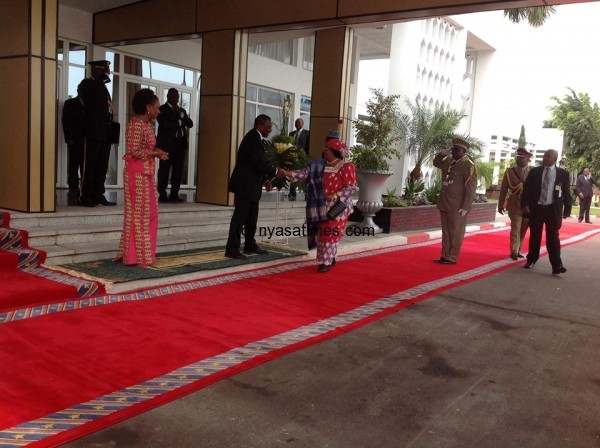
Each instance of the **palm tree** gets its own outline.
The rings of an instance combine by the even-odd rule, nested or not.
[[[504,16],[509,18],[509,20],[515,23],[519,23],[522,21],[527,21],[531,26],[536,27],[542,26],[549,17],[556,12],[555,8],[552,6],[541,6],[537,7],[519,8],[504,9]]]
[[[422,177],[421,167],[432,160],[435,154],[444,149],[451,147],[452,138],[459,137],[470,143],[474,150],[479,151],[484,143],[470,136],[458,134],[456,131],[462,119],[466,116],[464,113],[453,110],[446,110],[441,107],[437,107],[432,110],[418,103],[414,104],[407,100],[408,112],[400,114],[399,130],[404,142],[407,154],[413,156],[415,161],[415,166],[410,175],[412,179],[417,180]]]

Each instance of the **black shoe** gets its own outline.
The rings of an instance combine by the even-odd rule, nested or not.
[[[159,196],[158,201],[160,203],[168,203],[169,201],[168,197],[164,196]]]
[[[511,253],[510,258],[513,260],[517,260],[518,258],[518,254],[516,253]]]
[[[116,202],[112,202],[107,200],[104,196],[101,196],[98,201],[98,204],[106,206],[115,206],[116,204]]]
[[[318,272],[323,273],[328,272],[330,268],[330,266],[329,265],[321,264],[318,268]]]
[[[437,259],[432,260],[435,262],[438,263],[442,263],[447,260],[443,257],[441,257]]]
[[[336,260],[334,257],[331,264],[331,266],[335,266],[336,264]]]
[[[441,264],[447,265],[456,264],[456,263],[457,262],[453,261],[447,259],[443,259],[440,263]]]
[[[582,223],[583,219],[584,218],[578,218],[578,223]]]
[[[97,205],[90,199],[92,198],[84,198],[79,201],[79,205],[86,207],[94,207]]]
[[[525,256],[519,252],[518,254],[517,252],[517,257],[520,258],[525,258]]]
[[[289,195],[288,193],[288,200],[291,201],[296,201],[296,194],[294,193],[295,194],[290,193]]]
[[[263,255],[268,253],[268,251],[257,247],[256,248],[246,249],[245,247],[244,252],[244,254],[258,254]]]
[[[169,197],[169,202],[178,203],[184,202],[185,200],[177,196],[173,196],[175,197]]]
[[[248,258],[247,256],[239,252],[225,252],[224,256],[228,258],[244,260]]]
[[[533,269],[533,268],[535,264],[536,263],[530,262],[528,261],[523,267],[526,269]]]
[[[561,266],[557,268],[552,270],[552,274],[556,274],[554,275],[565,273],[567,272],[567,269],[563,266]]]
[[[71,191],[68,193],[67,200],[67,205],[70,206],[75,206],[79,205],[79,192],[75,191]]]
[[[585,223],[591,223],[591,221],[585,221]]]

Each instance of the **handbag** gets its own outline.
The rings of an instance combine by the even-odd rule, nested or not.
[[[326,213],[327,217],[329,220],[333,220],[338,216],[347,208],[345,203],[340,200],[340,198],[337,199],[337,200]]]
[[[118,122],[111,121],[110,123],[109,121],[110,142],[112,144],[119,144],[120,140],[120,123]]]

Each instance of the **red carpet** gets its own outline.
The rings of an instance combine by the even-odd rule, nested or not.
[[[317,273],[314,265],[267,275],[262,275],[179,293],[160,296],[144,301],[123,302],[52,314],[0,324],[0,343],[3,348],[0,377],[0,446],[16,446],[15,437],[19,434],[21,443],[40,441],[29,446],[55,446],[196,390],[229,375],[364,324],[465,281],[469,281],[516,264],[507,260],[508,230],[466,237],[459,264],[449,266],[434,264],[431,260],[439,256],[439,243],[376,254],[368,257],[348,257],[325,275]],[[180,368],[252,343],[276,336],[356,309],[375,300],[449,277],[449,281],[429,285],[417,294],[390,307],[382,307],[363,315],[351,325],[340,325],[332,318],[327,332],[290,340],[266,349],[263,355],[228,363],[225,368],[214,365],[215,374],[204,374],[180,387],[169,387],[168,382],[154,383],[166,388],[149,400],[133,399],[131,393],[119,392],[102,403],[137,403],[103,414],[105,405],[88,408],[79,404],[161,376]],[[598,227],[567,223],[560,234],[563,241],[573,236]],[[56,422],[67,424],[70,420],[79,420],[78,426],[62,432]],[[64,419],[54,420],[51,414],[74,407]],[[139,394],[149,393],[146,385]],[[31,424],[25,422],[47,417]]]

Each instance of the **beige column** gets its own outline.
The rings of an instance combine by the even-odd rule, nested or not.
[[[353,32],[351,28],[345,27],[338,27],[315,32],[314,64],[313,75],[310,133],[310,152],[313,157],[320,157],[326,136],[329,130],[335,129],[339,118],[344,120],[342,135],[345,141],[349,127],[349,104],[352,60]]]
[[[202,74],[200,98],[200,115],[198,151],[198,172],[196,198],[197,202],[225,205],[233,205],[233,195],[228,192],[227,184],[235,163],[237,148],[244,134],[248,36],[247,32],[235,30],[204,33],[202,44]]]
[[[58,9],[58,0],[0,0],[0,56],[0,84],[4,89],[4,107],[0,109],[0,134],[2,138],[2,159],[0,163],[0,207],[14,210],[30,212],[55,211],[56,98],[56,52]]]

